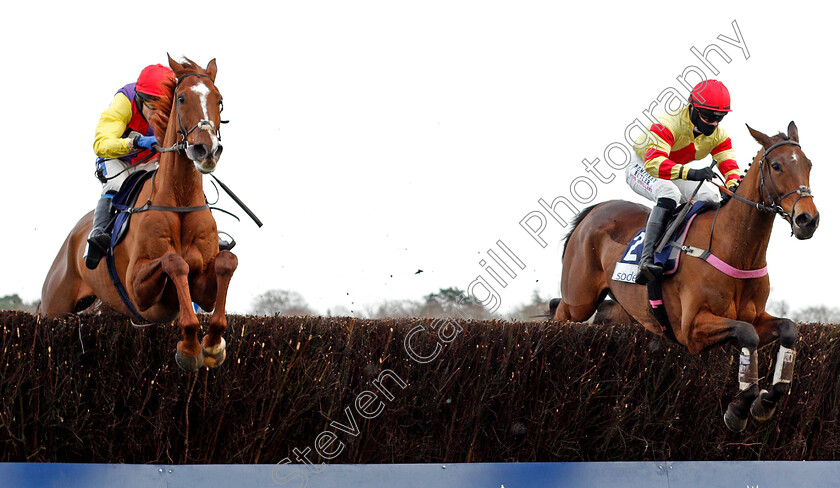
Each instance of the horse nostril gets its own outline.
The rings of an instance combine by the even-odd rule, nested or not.
[[[217,146],[213,153],[213,158],[214,160],[218,160],[220,157],[222,153],[223,149],[222,145],[217,145]]]
[[[814,224],[816,220],[814,220],[809,213],[801,213],[796,216],[794,220],[795,224],[799,227],[806,227]]]
[[[206,159],[208,152],[207,148],[205,144],[200,143],[194,145],[193,153],[196,159],[200,161]]]

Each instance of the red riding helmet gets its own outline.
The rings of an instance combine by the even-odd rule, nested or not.
[[[174,80],[174,74],[171,69],[160,64],[146,66],[141,72],[136,83],[136,91],[155,97],[160,97],[166,94],[163,83],[168,80]]]
[[[729,91],[722,82],[715,80],[707,80],[697,84],[693,89],[690,96],[690,102],[696,107],[719,112],[731,112]]]

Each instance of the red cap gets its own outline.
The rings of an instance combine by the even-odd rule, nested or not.
[[[136,84],[136,91],[152,96],[160,97],[166,94],[162,84],[168,80],[174,80],[174,74],[171,69],[160,64],[156,64],[148,66],[142,70]]]
[[[691,92],[690,100],[696,107],[721,112],[731,112],[730,103],[730,95],[728,90],[722,82],[715,80],[709,80],[698,83]]]

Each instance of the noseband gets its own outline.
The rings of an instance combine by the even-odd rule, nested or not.
[[[722,186],[718,185],[728,193],[735,199],[756,207],[760,211],[771,213],[775,213],[783,217],[791,226],[792,232],[794,225],[792,216],[781,207],[781,202],[787,197],[795,193],[798,194],[792,208],[792,214],[796,215],[795,208],[801,198],[808,197],[813,198],[810,187],[803,186],[780,195],[773,180],[771,171],[767,168],[767,174],[765,178],[765,170],[768,154],[778,147],[786,145],[792,145],[800,147],[798,142],[791,140],[785,140],[776,143],[765,149],[759,162],[759,172],[760,178],[759,185],[759,189],[761,196],[761,202],[754,202],[739,196]]]

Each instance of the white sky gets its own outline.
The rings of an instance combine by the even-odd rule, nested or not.
[[[728,64],[713,54],[711,58],[732,93],[734,112],[723,121],[744,168],[759,148],[743,124],[773,134],[796,120],[804,150],[814,164],[811,180],[823,225],[809,242],[791,238],[787,224],[778,219],[768,253],[773,299],[786,299],[793,308],[834,302],[832,248],[836,248],[838,204],[832,192],[839,175],[834,148],[838,113],[836,18],[824,11],[770,2],[617,3],[609,8],[596,2],[369,2],[149,2],[134,3],[12,2],[0,20],[3,164],[0,197],[5,232],[0,243],[0,295],[18,293],[26,301],[38,300],[44,277],[60,245],[78,218],[94,206],[102,187],[93,175],[93,134],[99,116],[122,85],[134,81],[143,66],[186,55],[204,66],[214,56],[219,66],[217,85],[225,99],[224,154],[216,172],[266,223],[260,230],[226,197],[222,206],[241,215],[242,223],[217,213],[219,228],[235,235],[240,262],[227,300],[230,313],[247,313],[254,297],[274,287],[298,291],[319,313],[338,306],[361,312],[381,300],[418,299],[445,286],[465,288],[478,276],[490,277],[479,263],[500,238],[527,266],[500,292],[502,313],[528,300],[535,289],[545,298],[559,295],[562,227],[551,220],[542,235],[550,244],[543,250],[518,224],[530,211],[541,210],[537,200],[570,195],[570,181],[586,174],[581,159],[602,158],[598,168],[611,175],[602,153],[646,107],[690,65],[701,65],[689,49],[716,43],[732,58]],[[624,183],[622,171],[611,184],[598,184],[597,201],[620,198],[643,202]],[[733,20],[738,24],[750,55],[716,38],[721,34],[734,39]]]

